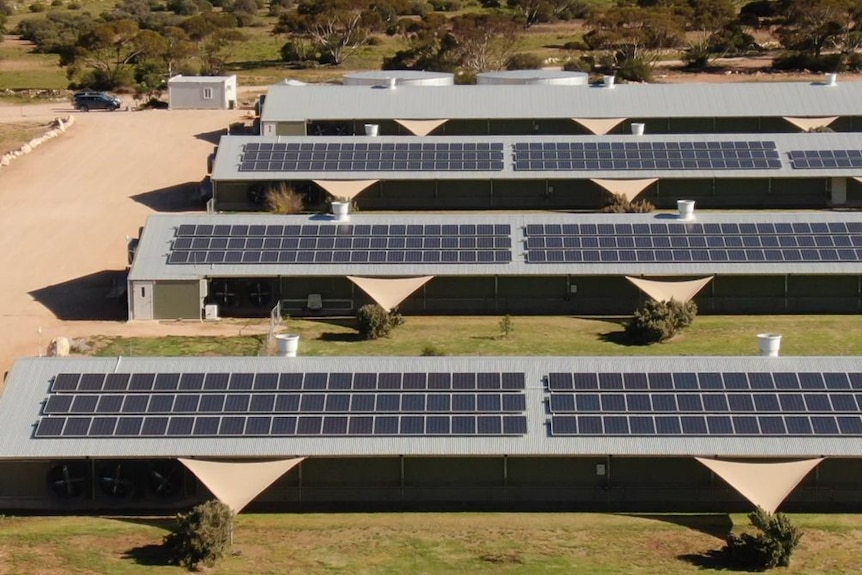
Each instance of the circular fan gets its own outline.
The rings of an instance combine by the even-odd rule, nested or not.
[[[183,480],[183,468],[181,464],[175,461],[160,461],[152,464],[149,470],[148,477],[148,487],[150,491],[157,496],[164,499],[171,499],[177,496],[182,492]]]
[[[248,295],[250,301],[258,305],[263,305],[271,302],[272,292],[271,286],[266,282],[254,282],[250,284]]]
[[[49,491],[57,497],[61,499],[71,500],[82,498],[85,492],[87,481],[85,464],[81,462],[64,462],[51,467],[47,475],[47,483]]]
[[[103,464],[99,469],[97,474],[98,484],[102,492],[114,498],[123,499],[130,497],[134,493],[135,487],[132,471],[130,464],[122,462],[112,462]]]
[[[212,295],[215,299],[217,303],[223,306],[228,307],[233,305],[237,295],[232,291],[231,291],[229,283],[225,281],[212,282]]]
[[[257,204],[263,204],[266,197],[266,191],[264,187],[257,185],[253,185],[248,189],[247,194],[247,198],[250,203]]]

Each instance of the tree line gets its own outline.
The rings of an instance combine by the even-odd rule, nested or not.
[[[469,79],[478,72],[508,68],[535,67],[543,63],[537,56],[517,52],[523,38],[535,24],[565,20],[580,20],[586,32],[563,45],[571,56],[564,66],[569,69],[615,73],[626,80],[650,80],[656,60],[677,53],[688,68],[706,68],[716,57],[754,53],[765,49],[754,40],[757,32],[768,32],[784,52],[774,61],[774,67],[827,71],[862,70],[862,0],[755,0],[740,7],[732,0],[622,0],[602,5],[588,4],[583,0],[479,0],[482,8],[463,12],[461,0],[270,0],[144,0],[122,0],[111,10],[96,16],[78,11],[53,11],[21,21],[14,32],[35,43],[37,51],[58,54],[73,87],[109,89],[134,85],[141,93],[159,89],[171,74],[220,74],[226,71],[232,48],[247,39],[246,27],[260,24],[261,13],[277,19],[270,32],[285,39],[278,58],[293,67],[340,66],[359,50],[384,36],[397,37],[402,48],[383,58],[383,68],[460,72],[460,77]],[[0,26],[11,12],[7,0],[0,0]]]

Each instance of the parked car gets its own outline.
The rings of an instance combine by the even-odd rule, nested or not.
[[[112,111],[122,107],[122,101],[117,97],[107,93],[101,92],[82,91],[74,93],[72,101],[74,107],[78,110],[84,112],[101,109]]]

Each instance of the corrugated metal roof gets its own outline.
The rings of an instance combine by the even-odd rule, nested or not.
[[[432,455],[545,455],[549,456],[622,455],[686,456],[691,455],[789,457],[812,456],[837,456],[858,457],[862,451],[861,437],[609,437],[550,437],[548,431],[543,377],[552,372],[579,372],[862,372],[862,357],[581,357],[575,358],[553,357],[353,357],[243,358],[205,357],[199,358],[20,358],[11,369],[0,403],[0,459],[96,457],[242,457]],[[516,437],[428,437],[232,438],[188,438],[34,439],[32,435],[52,378],[59,373],[210,372],[224,372],[504,372],[522,372],[526,374],[528,434]]]
[[[862,150],[862,133],[801,133],[797,134],[705,134],[578,136],[497,136],[493,137],[451,136],[385,136],[372,138],[363,136],[322,136],[313,138],[297,136],[225,136],[221,138],[211,177],[213,181],[250,181],[334,179],[380,179],[385,181],[402,180],[522,180],[610,178],[614,179],[658,177],[662,179],[683,178],[697,179],[716,178],[802,178],[862,175],[862,168],[836,169],[792,169],[787,153],[794,150]],[[250,143],[322,144],[337,143],[373,143],[502,143],[504,168],[498,171],[344,171],[322,170],[302,172],[239,171],[244,145]],[[662,142],[720,142],[724,141],[775,141],[782,168],[772,169],[705,169],[571,170],[515,170],[514,165],[514,145],[519,142],[542,143],[574,142],[595,143]]]
[[[236,78],[234,75],[230,76],[187,76],[179,75],[173,77],[168,80],[168,84],[202,84],[225,83]]]
[[[785,83],[741,83],[625,84],[609,89],[601,87],[540,85],[498,85],[448,86],[429,92],[416,87],[400,87],[393,90],[359,86],[308,85],[299,90],[288,86],[274,85],[270,87],[261,120],[265,122],[319,120],[444,119],[499,119],[631,118],[834,116],[859,116],[859,102],[862,98],[862,82],[840,81],[834,86],[803,82]]]
[[[800,274],[844,275],[862,273],[862,262],[810,262],[806,263],[754,261],[750,262],[674,263],[525,263],[524,230],[530,224],[673,223],[681,221],[670,213],[643,214],[565,214],[555,213],[487,214],[359,213],[351,215],[350,224],[507,224],[511,226],[512,262],[496,264],[371,263],[249,264],[167,264],[167,258],[176,229],[183,224],[246,224],[292,225],[336,223],[327,215],[302,215],[286,216],[247,214],[154,214],[148,218],[129,277],[131,281],[152,280],[188,280],[212,277],[339,276],[354,274],[391,277],[422,275],[453,276],[601,275],[674,275],[741,274],[745,275]],[[735,223],[862,222],[862,214],[835,212],[701,212],[696,214],[696,223]]]

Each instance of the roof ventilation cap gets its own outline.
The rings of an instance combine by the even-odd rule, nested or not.
[[[838,74],[836,73],[830,73],[825,75],[825,85],[828,86],[833,86],[837,85]]]
[[[615,76],[613,75],[606,75],[604,76],[603,77],[603,83],[604,87],[610,89],[614,88],[615,82]]]
[[[678,200],[677,203],[678,209],[679,219],[684,220],[694,220],[695,201],[691,200]]]

